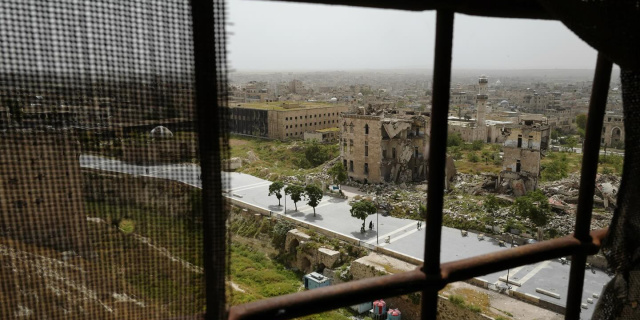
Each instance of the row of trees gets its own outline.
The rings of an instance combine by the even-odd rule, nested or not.
[[[307,198],[307,204],[313,208],[315,218],[316,213],[315,209],[323,198],[323,192],[317,185],[311,184],[305,186],[293,185],[285,186],[282,181],[274,181],[269,187],[269,196],[275,195],[278,200],[278,206],[280,206],[280,200],[283,196],[283,188],[285,195],[289,195],[294,203],[295,209],[297,212],[297,202],[301,201],[303,198]]]

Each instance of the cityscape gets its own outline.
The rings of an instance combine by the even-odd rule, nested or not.
[[[307,6],[268,9],[261,3],[250,9],[237,1],[230,1],[232,23],[226,23],[230,52],[218,83],[219,101],[210,108],[219,118],[199,118],[190,21],[184,22],[190,6],[171,0],[159,7],[112,4],[79,10],[37,10],[26,4],[0,4],[0,15],[12,28],[0,29],[0,47],[4,61],[0,68],[0,319],[201,319],[207,311],[206,243],[212,234],[225,233],[224,284],[226,308],[279,296],[366,279],[396,275],[422,268],[426,254],[430,151],[434,140],[446,141],[440,262],[447,263],[569,236],[575,231],[589,109],[594,85],[594,69],[583,64],[593,56],[573,33],[547,37],[562,25],[498,26],[494,19],[474,31],[474,17],[460,17],[450,81],[446,137],[434,135],[434,70],[420,56],[433,48],[418,43],[417,27],[434,20],[434,15],[389,13],[387,23],[401,26],[389,33],[377,28],[379,10],[367,17],[351,8],[329,15],[323,5],[314,15]],[[451,283],[438,291],[438,319],[565,319],[572,256],[564,256]],[[608,228],[617,208],[625,153],[625,125],[620,68],[614,67],[609,85],[601,134],[590,230]],[[421,319],[422,292],[367,301],[300,319],[389,320]],[[616,275],[602,252],[587,257],[580,308],[580,319],[591,319],[605,287]],[[208,168],[204,149],[217,143],[200,138],[203,128],[212,128],[222,136],[213,160],[220,170]],[[207,195],[221,201],[223,224],[206,228]],[[55,11],[68,21],[25,42],[35,26],[51,17]],[[211,170],[223,189],[212,194],[206,183]],[[10,18],[16,11],[35,20]],[[278,18],[284,12],[294,17],[289,22]],[[550,38],[546,45],[530,44],[542,38]],[[94,36],[79,35],[80,29],[90,30]],[[459,50],[461,41],[470,47]]]

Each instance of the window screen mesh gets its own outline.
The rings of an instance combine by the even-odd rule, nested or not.
[[[191,14],[189,1],[53,1],[10,0],[0,2],[0,319],[137,319],[180,318],[204,313],[205,303],[202,246],[201,185],[194,103],[194,65]]]

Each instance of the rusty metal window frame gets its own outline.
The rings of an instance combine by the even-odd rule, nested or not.
[[[226,311],[224,294],[225,272],[216,267],[218,259],[225,259],[226,235],[206,233],[214,224],[223,223],[226,217],[221,199],[220,152],[219,138],[225,135],[213,126],[199,126],[203,192],[204,256],[207,302],[206,319],[290,319],[376,299],[422,291],[422,319],[436,319],[439,290],[449,283],[503,270],[572,254],[565,319],[579,319],[581,297],[587,255],[597,253],[609,229],[590,231],[590,225],[602,127],[612,66],[612,62],[599,53],[597,60],[588,117],[583,154],[579,196],[574,234],[560,238],[461,260],[441,264],[440,259],[445,157],[448,114],[454,16],[455,12],[483,16],[519,18],[552,19],[548,13],[534,0],[445,1],[435,0],[418,2],[408,1],[357,0],[353,1],[297,1],[291,2],[305,2],[420,11],[425,10],[437,10],[433,86],[433,98],[428,187],[427,232],[425,243],[424,265],[410,272],[360,280],[262,300],[232,307]],[[225,105],[223,85],[226,81],[226,71],[216,65],[216,59],[226,59],[225,50],[216,50],[216,45],[224,45],[224,29],[214,18],[224,19],[224,4],[221,11],[210,1],[191,0],[193,23],[196,82],[196,102],[198,119],[220,119],[220,106]]]

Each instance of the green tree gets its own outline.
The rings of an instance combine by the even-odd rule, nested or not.
[[[315,140],[311,140],[313,141],[308,142],[305,148],[305,157],[312,167],[315,167],[322,164],[328,160],[331,156],[329,152],[319,143]]]
[[[426,220],[427,216],[427,206],[422,204],[420,204],[418,208],[418,212],[420,217],[424,220]]]
[[[447,136],[447,146],[450,147],[459,146],[464,143],[459,133],[452,133]]]
[[[566,143],[567,147],[571,149],[571,152],[574,152],[574,148],[576,147],[578,142],[575,136],[571,136],[566,139]]]
[[[493,227],[495,224],[495,216],[500,206],[498,199],[492,194],[489,194],[485,199],[482,206],[484,210],[488,213],[491,220],[491,226]]]
[[[580,114],[576,116],[576,124],[578,129],[586,130],[587,118],[587,114]]]
[[[467,155],[467,160],[474,163],[478,162],[480,159],[476,153],[474,152],[469,152]]]
[[[294,185],[288,185],[284,190],[285,194],[289,194],[291,198],[294,203],[295,209],[297,212],[297,202],[299,202],[302,198],[305,192],[305,190],[302,186]]]
[[[306,195],[308,201],[307,204],[313,208],[314,212],[314,217],[316,216],[316,212],[315,209],[320,202],[323,197],[323,193],[320,187],[316,186],[317,185],[310,184],[305,187],[305,197]]]
[[[363,220],[363,228],[365,225],[366,219],[369,215],[377,213],[377,208],[375,204],[371,201],[365,199],[354,203],[353,204],[350,210],[351,216]]]
[[[274,195],[277,197],[279,203],[278,206],[280,206],[280,200],[282,197],[282,188],[284,187],[284,183],[281,181],[274,181],[269,187],[269,196]]]
[[[484,143],[482,140],[476,140],[472,142],[472,147],[471,145],[472,150],[477,151],[482,150]]]
[[[559,133],[557,129],[553,129],[555,130],[552,130],[550,135],[552,140],[557,140],[559,136]]]
[[[527,218],[538,227],[538,237],[541,241],[542,233],[542,229],[548,222],[551,216],[551,207],[547,198],[542,191],[538,190],[530,192],[523,196],[517,198],[514,204],[514,210],[515,214],[523,218]]]
[[[566,154],[549,153],[549,157],[552,161],[543,168],[542,175],[542,179],[546,181],[554,181],[559,180],[568,176],[568,162]]]
[[[348,179],[348,177],[346,169],[343,164],[339,163],[341,162],[336,162],[328,171],[329,175],[333,178],[333,183],[341,184],[342,183]]]

